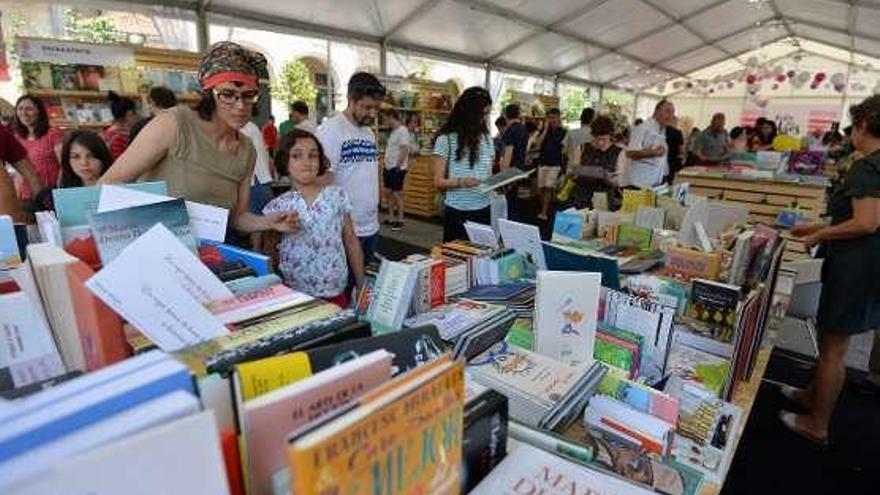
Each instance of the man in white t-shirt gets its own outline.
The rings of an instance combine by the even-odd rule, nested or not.
[[[386,144],[383,179],[389,213],[389,219],[385,223],[390,226],[392,230],[399,230],[403,227],[404,207],[403,185],[410,155],[413,150],[411,134],[407,126],[401,121],[400,115],[396,110],[391,110],[386,115],[386,123],[392,130]]]
[[[344,111],[325,121],[318,129],[316,133],[330,162],[330,169],[323,176],[326,183],[332,182],[345,190],[351,201],[355,232],[360,240],[366,262],[374,259],[379,229],[378,213],[379,197],[378,162],[378,149],[372,126],[377,116],[379,107],[385,96],[385,88],[372,73],[358,72],[349,79],[347,92],[348,104]]]
[[[251,120],[241,128],[240,132],[250,138],[256,153],[255,166],[251,181],[250,203],[249,208],[252,213],[262,216],[262,211],[266,204],[272,200],[272,184],[275,179],[274,168],[271,163],[269,153],[265,143],[261,129]],[[251,234],[253,248],[258,251],[262,250],[262,234],[258,232]]]
[[[627,158],[631,160],[627,167],[626,185],[642,188],[650,188],[661,184],[668,171],[666,136],[665,128],[673,123],[675,112],[674,105],[669,101],[664,99],[658,103],[652,116],[633,130],[631,135],[626,153]]]

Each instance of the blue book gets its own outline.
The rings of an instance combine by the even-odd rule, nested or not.
[[[188,213],[183,199],[171,199],[171,200],[98,213],[90,214],[89,222],[102,264],[106,265],[118,256],[122,251],[126,247],[157,224],[161,223],[170,231],[192,252],[196,253],[196,240],[191,230]]]
[[[0,218],[0,269],[5,268],[13,267],[21,264],[22,259],[18,244],[15,229],[11,217],[3,214]]]
[[[218,244],[217,248],[224,261],[240,261],[253,269],[258,276],[269,275],[273,273],[270,257],[266,255],[226,244]]]
[[[580,213],[566,211],[556,213],[553,229],[553,233],[573,239],[581,239],[582,237],[584,222],[584,218]]]
[[[559,247],[551,243],[543,242],[543,248],[548,270],[597,272],[602,274],[602,286],[616,290],[620,290],[620,270],[616,259],[577,253]]]
[[[0,463],[30,450],[52,442],[64,436],[104,420],[114,415],[169,393],[180,390],[195,394],[193,380],[186,366],[176,360],[169,359],[126,375],[124,379],[118,379],[97,385],[80,393],[17,417],[4,424],[0,437]],[[69,384],[75,384],[78,380],[72,380]]]

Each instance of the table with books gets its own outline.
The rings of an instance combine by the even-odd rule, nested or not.
[[[492,226],[465,225],[474,240],[445,243],[428,252],[368,267],[369,280],[349,310],[285,287],[267,256],[223,244],[203,214],[188,216],[194,205],[167,196],[164,182],[124,187],[104,186],[56,190],[55,205],[81,204],[44,215],[28,244],[0,217],[0,246],[4,251],[18,238],[24,247],[0,269],[0,320],[21,342],[17,355],[1,354],[0,421],[0,490],[4,493],[200,493],[235,494],[419,492],[491,494],[536,492],[562,480],[575,492],[690,495],[718,493],[738,444],[770,354],[763,346],[766,322],[775,316],[773,295],[784,241],[774,230],[738,224],[742,214],[702,203],[665,203],[648,191],[628,193],[622,218],[603,215],[601,233],[593,211],[561,213],[555,239],[543,243],[535,226],[499,219],[500,242]],[[681,236],[680,225],[699,231],[706,235]],[[707,238],[714,252],[695,250]],[[669,234],[673,216],[680,234]]]

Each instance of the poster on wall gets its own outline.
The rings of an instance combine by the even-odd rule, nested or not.
[[[55,40],[18,38],[17,43],[18,53],[22,61],[28,61],[47,62],[57,64],[75,64],[109,66],[134,66],[134,49],[127,46],[94,44]]]
[[[833,123],[839,120],[839,111],[823,110],[812,109],[808,115],[806,129],[808,133],[812,133],[816,131],[823,132],[828,131],[831,127]]]
[[[777,125],[780,132],[792,135],[801,135],[815,131],[825,132],[829,130],[833,122],[840,120],[840,105],[819,104],[814,101],[806,101],[802,103],[777,103],[772,100],[763,109],[753,105],[747,105],[743,107],[740,118],[741,126],[753,126],[758,117],[763,117],[773,120]]]

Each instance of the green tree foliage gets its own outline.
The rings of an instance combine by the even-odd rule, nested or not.
[[[584,90],[570,89],[564,99],[564,107],[562,111],[563,122],[575,122],[579,121],[581,112],[587,105],[587,101]]]
[[[309,69],[301,60],[295,59],[286,61],[282,67],[277,82],[272,87],[272,96],[288,104],[301,100],[313,107],[317,95],[317,91],[313,83]]]
[[[70,9],[65,12],[66,17],[65,22],[65,29],[67,36],[78,41],[96,43],[115,43],[121,41],[120,35],[112,19],[103,15],[93,16],[84,15],[80,10],[74,9]]]

